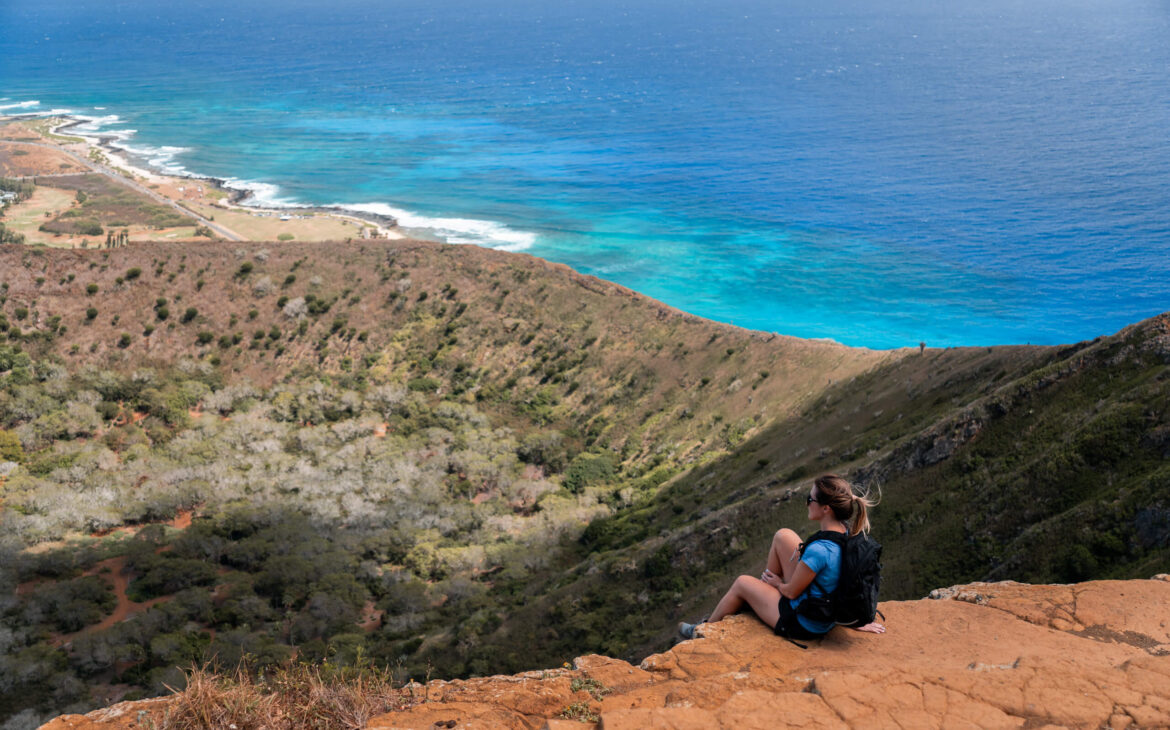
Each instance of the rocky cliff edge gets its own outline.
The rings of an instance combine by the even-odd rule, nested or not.
[[[420,700],[410,709],[372,718],[370,729],[425,728],[672,729],[729,727],[741,730],[784,728],[906,727],[987,728],[1108,727],[1112,729],[1170,727],[1170,575],[1152,579],[1035,586],[1009,582],[972,584],[937,590],[927,599],[881,604],[889,631],[881,636],[838,629],[805,650],[778,638],[751,616],[739,616],[700,628],[701,637],[645,659],[640,666],[596,655],[577,658],[572,667],[467,680],[436,681],[407,688]],[[96,730],[165,726],[166,698],[118,705],[84,715],[61,716],[43,727],[52,729],[81,728]]]

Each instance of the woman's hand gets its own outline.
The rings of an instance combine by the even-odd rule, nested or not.
[[[877,622],[873,622],[857,628],[854,630],[878,634],[885,633],[886,629],[883,624]]]
[[[769,569],[765,569],[761,576],[761,580],[765,583],[775,588],[779,589],[782,583],[782,581],[780,577],[773,573]]]

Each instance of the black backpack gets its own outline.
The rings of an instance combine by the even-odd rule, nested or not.
[[[877,606],[881,580],[881,560],[882,546],[863,532],[851,537],[832,531],[818,531],[806,540],[800,547],[801,556],[809,545],[818,540],[832,541],[840,546],[842,562],[840,576],[836,589],[827,596],[807,596],[796,609],[797,613],[811,620],[822,622],[833,622],[843,626],[857,628],[873,622],[878,613]]]

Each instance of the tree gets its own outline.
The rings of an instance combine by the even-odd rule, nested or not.
[[[0,428],[0,461],[7,461],[20,463],[24,461],[25,455],[20,440],[14,432]]]

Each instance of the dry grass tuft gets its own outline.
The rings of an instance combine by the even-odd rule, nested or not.
[[[296,664],[278,669],[270,675],[257,677],[243,668],[222,675],[206,667],[192,669],[188,675],[186,688],[176,693],[161,723],[162,730],[189,730],[209,728],[231,728],[235,730],[290,730],[308,728],[326,730],[364,728],[372,717],[411,706],[414,700],[410,693],[395,687],[390,671],[369,667],[360,668]]]

